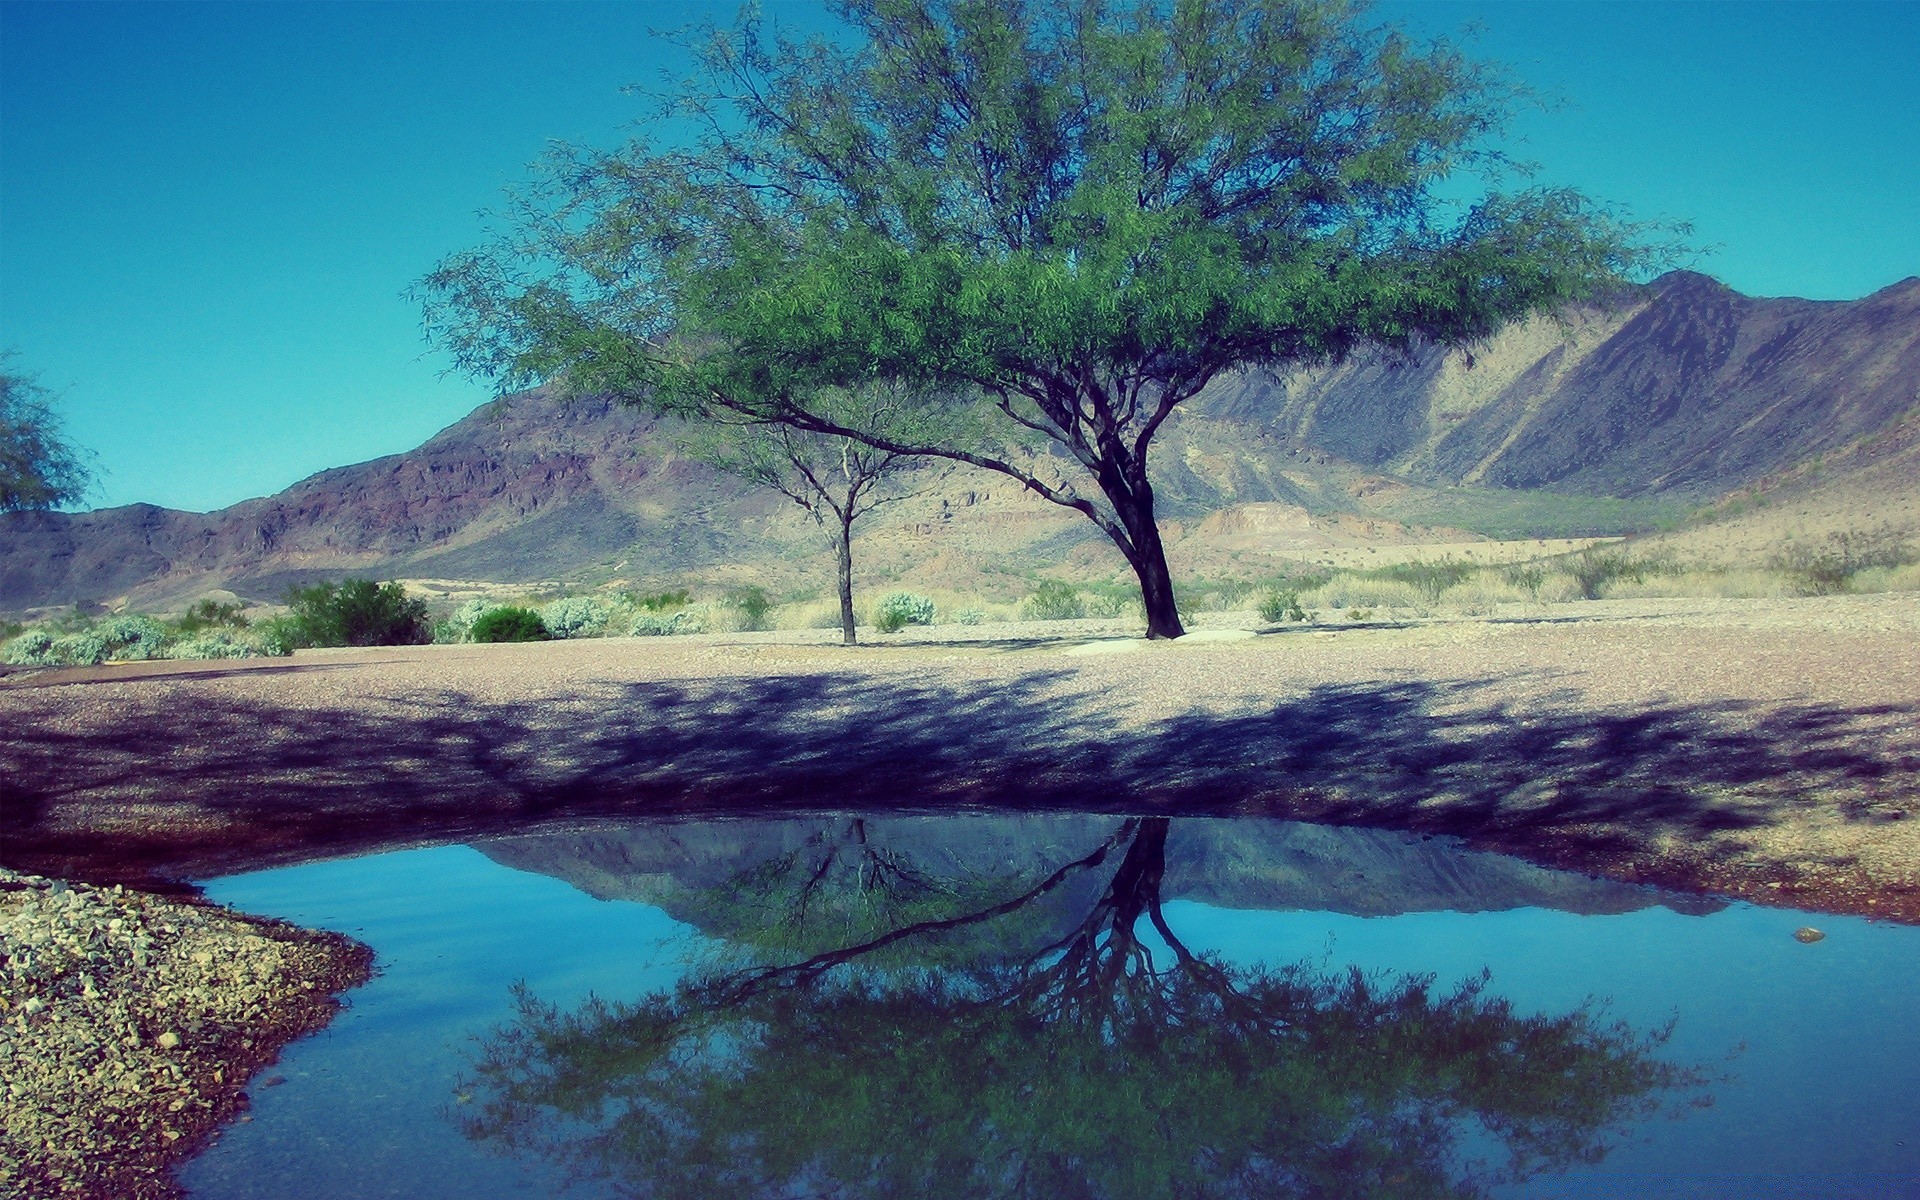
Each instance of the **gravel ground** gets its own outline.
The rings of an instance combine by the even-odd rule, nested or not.
[[[303,653],[290,660],[115,665],[0,680],[0,776],[7,866],[74,878],[142,882],[593,819],[848,809],[1033,808],[1280,816],[1458,834],[1477,845],[1605,875],[1807,907],[1920,921],[1920,596],[1896,594],[1783,600],[1628,600],[1502,610],[1487,617],[1290,626],[1251,633],[1252,614],[1211,614],[1191,638],[1148,644],[1101,622],[924,628],[847,650],[828,631]]]
[[[1920,922],[1920,597],[1893,595],[1782,601],[1624,601],[1258,631],[1250,614],[1210,614],[1194,637],[1151,645],[1103,622],[922,629],[844,650],[828,631],[309,653],[284,661],[131,664],[0,677],[0,862],[38,875],[0,871],[0,1062],[5,1069],[0,1195],[169,1196],[166,1170],[245,1107],[245,1082],[289,1040],[326,1022],[338,991],[365,978],[370,956],[351,942],[124,887],[333,855],[618,818],[862,809],[1028,808],[1275,816],[1447,833],[1549,865],[1786,905]]]
[[[326,1023],[337,1004],[333,995],[366,979],[370,954],[344,938],[248,918],[215,907],[113,887],[101,889],[0,870],[0,1066],[6,1082],[0,1101],[0,1196],[95,1197],[129,1200],[176,1196],[167,1167],[198,1149],[246,1106],[245,1084],[287,1042]]]

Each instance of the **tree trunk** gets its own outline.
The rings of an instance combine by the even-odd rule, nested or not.
[[[1132,542],[1131,551],[1123,547],[1140,583],[1147,622],[1146,636],[1150,639],[1170,639],[1182,637],[1185,632],[1179,615],[1164,547],[1154,518],[1151,492],[1141,488],[1130,494],[1108,495]]]
[[[841,517],[836,547],[838,592],[840,602],[843,645],[851,646],[857,644],[856,625],[852,584],[851,518]]]

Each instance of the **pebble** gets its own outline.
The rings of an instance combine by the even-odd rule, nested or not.
[[[364,948],[249,918],[205,904],[0,870],[0,1058],[7,1082],[0,1090],[0,1197],[110,1196],[130,1200],[177,1196],[164,1167],[211,1134],[216,1122],[232,1114],[238,1086],[286,1040],[325,1019],[324,997],[366,960]]]

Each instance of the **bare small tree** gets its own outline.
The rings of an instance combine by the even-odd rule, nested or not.
[[[912,493],[887,490],[884,480],[915,460],[907,456],[875,448],[847,437],[813,433],[770,422],[705,424],[682,440],[689,453],[717,469],[778,492],[805,510],[834,543],[843,645],[857,644],[852,578],[852,530],[856,521],[883,505],[905,498]]]

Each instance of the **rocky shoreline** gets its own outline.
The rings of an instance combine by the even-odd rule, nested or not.
[[[293,1040],[325,1025],[339,1006],[338,994],[365,981],[371,972],[372,951],[345,937],[240,914],[199,900],[62,881],[0,869],[0,1170],[0,1195],[152,1199],[179,1195],[169,1169],[207,1144],[247,1106],[246,1082]]]

